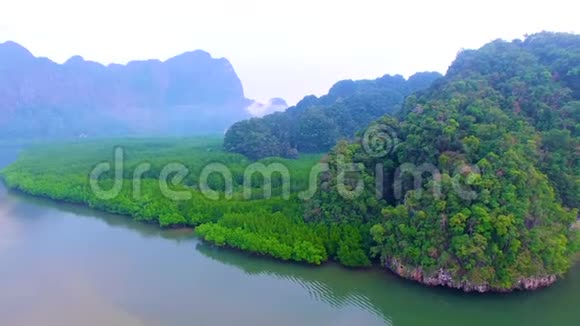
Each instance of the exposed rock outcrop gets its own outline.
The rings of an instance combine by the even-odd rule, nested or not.
[[[482,293],[489,292],[510,292],[514,290],[534,290],[552,285],[557,279],[556,275],[549,275],[520,279],[513,287],[508,289],[495,287],[487,283],[479,284],[473,283],[463,280],[459,280],[455,279],[450,272],[443,269],[440,269],[432,273],[428,274],[420,267],[414,267],[406,266],[393,258],[386,262],[385,267],[401,277],[434,287],[439,286],[457,289],[467,292],[478,292]]]

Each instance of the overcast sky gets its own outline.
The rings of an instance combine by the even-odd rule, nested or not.
[[[580,6],[573,0],[527,1],[492,0],[480,1],[462,1],[440,0],[436,1],[338,0],[211,0],[205,1],[149,0],[2,0],[0,7],[0,41],[13,40],[27,47],[33,54],[61,62],[76,54],[101,63],[125,63],[133,59],[165,59],[183,52],[198,49],[206,50],[216,57],[226,57],[231,61],[242,81],[247,97],[262,100],[272,97],[283,97],[292,105],[307,94],[323,95],[333,83],[342,79],[375,78],[387,73],[408,76],[417,71],[434,70],[444,73],[460,48],[476,48],[495,38],[512,39],[543,30],[580,33]]]

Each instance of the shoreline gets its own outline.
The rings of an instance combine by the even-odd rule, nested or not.
[[[468,293],[510,293],[516,291],[536,291],[550,286],[557,282],[559,278],[555,275],[551,275],[522,278],[517,281],[516,285],[509,288],[501,288],[495,287],[487,283],[477,284],[466,281],[454,280],[450,272],[441,268],[428,276],[421,267],[410,267],[398,262],[398,260],[393,258],[388,261],[384,265],[385,268],[401,278],[415,282],[428,287],[437,288],[445,288],[452,289]]]
[[[488,284],[474,284],[469,282],[454,280],[450,272],[440,269],[431,275],[426,275],[421,267],[411,267],[401,264],[395,259],[391,259],[384,264],[373,264],[370,268],[376,267],[383,271],[390,273],[407,281],[410,281],[426,287],[455,290],[466,293],[478,293],[482,294],[487,293],[510,293],[516,291],[536,291],[550,286],[557,282],[559,278],[554,275],[550,275],[525,278],[520,279],[514,287],[507,289],[494,287]],[[93,207],[86,202],[78,201],[70,201],[59,199],[54,199],[47,196],[35,195],[29,193],[17,187],[9,187],[6,183],[4,179],[0,176],[0,184],[6,189],[10,191],[14,191],[24,195],[57,203],[73,205],[93,210],[97,212],[116,215],[124,218],[128,218],[135,222],[153,226],[162,230],[173,230],[188,229],[195,234],[195,226],[185,224],[183,225],[162,226],[157,222],[135,219],[134,216],[122,214]],[[260,255],[250,251],[246,251],[238,248],[227,246],[220,246],[199,236],[195,235],[199,240],[222,250],[223,249],[257,257],[271,259],[277,262],[311,266],[314,268],[322,265],[335,263],[344,268],[355,271],[369,269],[367,268],[351,268],[342,265],[331,259],[319,265],[317,265],[294,261],[287,261],[266,255]],[[580,262],[580,252],[572,260],[572,267]],[[580,228],[580,222],[576,223]]]

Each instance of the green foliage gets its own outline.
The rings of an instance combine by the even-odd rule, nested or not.
[[[408,97],[401,112],[395,117],[383,117],[375,123],[388,125],[395,129],[400,143],[390,154],[379,158],[367,155],[361,141],[338,144],[329,156],[330,172],[320,179],[321,190],[306,206],[305,216],[309,221],[340,223],[351,225],[371,223],[369,233],[373,242],[369,252],[385,262],[394,259],[410,267],[420,267],[428,273],[441,269],[449,271],[455,280],[491,285],[495,288],[506,289],[513,287],[521,278],[550,275],[562,275],[570,266],[571,252],[576,251],[575,237],[570,228],[578,213],[580,190],[580,166],[577,153],[580,143],[578,128],[580,115],[574,73],[579,68],[580,37],[576,35],[540,33],[520,42],[495,41],[478,50],[462,51],[452,65],[446,77],[433,85],[428,91]],[[340,162],[361,164],[364,168],[355,175],[366,184],[363,193],[354,199],[346,199],[337,192],[336,181],[340,168]],[[440,180],[436,180],[430,172],[421,173],[423,180],[416,189],[412,175],[400,176],[402,194],[397,195],[394,182],[398,168],[406,164],[417,169],[426,163],[439,171]],[[384,192],[377,199],[375,190],[377,164],[382,164],[384,175]],[[346,185],[352,188],[356,181],[347,179]],[[461,167],[472,167],[462,173]]]
[[[236,123],[228,130],[225,137],[224,146],[227,151],[239,153],[253,159],[257,159],[269,156],[276,156],[294,158],[300,153],[317,153],[329,150],[338,140],[351,137],[370,122],[384,114],[395,112],[403,101],[404,97],[413,92],[428,87],[432,81],[440,77],[439,73],[419,73],[412,76],[407,80],[400,76],[384,76],[375,80],[367,80],[357,81],[347,80],[336,83],[330,90],[328,94],[319,98],[312,96],[306,97],[295,106],[282,113],[276,113],[260,118],[255,118]]]
[[[285,260],[302,261],[315,264],[320,264],[328,259],[327,253],[322,240],[313,228],[295,219],[285,216],[281,213],[257,215],[253,212],[245,214],[226,214],[216,223],[207,223],[197,228],[196,232],[206,240],[221,246],[228,246],[262,255],[266,255]]]
[[[254,177],[251,184],[252,200],[244,200],[242,190],[245,168],[252,162],[241,155],[221,152],[221,138],[168,139],[137,139],[91,140],[49,145],[45,144],[32,146],[21,154],[18,160],[0,173],[9,187],[34,195],[70,202],[81,203],[104,211],[131,216],[137,220],[158,224],[162,227],[194,226],[201,237],[217,245],[231,247],[285,260],[291,260],[319,264],[331,258],[350,266],[369,266],[360,232],[349,227],[307,224],[302,219],[301,203],[296,197],[296,193],[308,188],[311,168],[318,162],[320,155],[304,155],[298,160],[267,158],[259,162],[265,164],[280,163],[288,168],[291,179],[291,199],[287,200],[281,198],[282,182],[280,175],[272,175],[273,198],[263,199],[264,178]],[[88,175],[97,163],[113,161],[113,149],[116,145],[124,149],[122,186],[119,194],[111,199],[100,199],[91,189]],[[219,192],[220,200],[213,200],[205,197],[198,188],[199,175],[205,166],[211,163],[223,163],[232,173],[234,193],[231,199],[226,199],[224,193],[224,177],[208,178],[209,187]],[[162,169],[167,163],[182,163],[190,171],[181,184],[169,185],[173,191],[187,191],[192,197],[188,200],[171,200],[161,192],[158,180]],[[150,169],[144,173],[137,191],[133,186],[134,171],[142,163],[150,163]],[[106,173],[99,180],[99,184],[104,190],[113,188],[113,173]]]
[[[308,96],[288,111],[237,123],[228,131],[223,145],[221,139],[167,139],[90,141],[32,148],[1,173],[8,186],[33,194],[87,205],[164,226],[195,225],[198,234],[209,242],[276,258],[318,264],[332,258],[346,266],[368,266],[375,257],[385,263],[393,259],[409,267],[421,267],[427,274],[444,268],[456,281],[490,285],[497,289],[511,289],[523,278],[564,274],[571,265],[571,257],[580,251],[578,231],[573,228],[580,204],[580,168],[578,152],[580,145],[580,36],[540,32],[522,41],[495,41],[477,50],[462,51],[445,76],[423,92],[410,94],[429,85],[436,75],[418,75],[409,79],[386,76],[373,81],[340,81],[323,97]],[[324,160],[331,169],[320,177],[318,193],[303,204],[296,193],[308,188],[310,171],[321,155],[301,155],[298,161],[279,157],[296,158],[299,153],[322,152],[343,138],[350,138],[379,116],[384,115],[371,125],[385,124],[396,130],[397,145],[383,157],[368,154],[360,139],[339,142]],[[122,145],[126,151],[121,192],[112,201],[95,197],[88,184],[88,173],[97,163],[111,160],[115,145]],[[251,179],[252,200],[242,200],[244,170],[257,158],[261,164],[282,163],[291,171],[291,200],[281,198],[283,187],[281,176],[275,173],[271,181],[274,197],[263,199],[264,177],[256,176]],[[182,162],[189,172],[181,184],[171,189],[190,192],[191,200],[173,200],[160,193],[158,180],[162,167],[171,162]],[[224,178],[215,174],[208,178],[210,188],[218,191],[220,200],[209,200],[199,190],[199,177],[204,165],[218,162],[228,167],[234,179],[232,199],[226,199]],[[141,182],[141,196],[136,197],[130,181],[137,166],[145,161],[152,165]],[[398,173],[403,165],[415,170],[434,166],[438,172],[424,171],[416,187],[416,175]],[[360,169],[345,174],[340,193],[338,177],[343,163],[352,163]],[[103,188],[113,187],[112,170],[99,181]],[[377,166],[383,168],[383,179],[378,179],[384,191],[377,196]],[[354,192],[360,179],[365,187],[360,195]],[[400,102],[403,108],[394,116],[384,114],[394,112]]]

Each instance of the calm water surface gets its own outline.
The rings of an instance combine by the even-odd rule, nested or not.
[[[0,325],[394,325],[398,326],[435,325],[550,325],[580,325],[580,268],[574,268],[563,281],[543,291],[505,295],[466,295],[452,291],[426,288],[397,278],[380,270],[352,271],[330,264],[318,268],[258,258],[242,253],[214,248],[199,241],[190,230],[161,230],[156,227],[133,222],[127,218],[101,213],[75,205],[61,204],[8,191],[0,185]],[[1,150],[0,166],[10,161],[16,153],[15,148]]]

